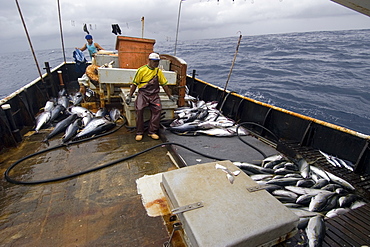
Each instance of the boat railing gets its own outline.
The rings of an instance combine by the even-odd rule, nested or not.
[[[350,161],[354,164],[354,172],[370,174],[370,149],[369,144],[370,140],[370,136],[342,127],[296,113],[243,96],[233,92],[227,91],[227,95],[221,99],[223,93],[223,89],[193,77],[187,77],[187,83],[191,95],[202,99],[206,101],[217,101],[222,102],[220,111],[226,116],[232,118],[238,123],[255,123],[247,127],[253,130],[261,136],[265,137],[276,143],[276,145],[283,143],[295,143],[299,145],[313,148],[336,156],[339,158]],[[266,128],[276,135],[279,139],[278,142],[259,126]]]

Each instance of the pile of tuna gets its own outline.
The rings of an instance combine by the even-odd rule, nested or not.
[[[108,112],[108,110],[104,108],[99,109],[96,113],[93,113],[89,110],[79,105],[83,98],[82,94],[76,93],[75,95],[67,96],[65,90],[61,90],[57,99],[51,99],[47,101],[41,113],[37,117],[35,130],[37,134],[42,128],[54,127],[52,131],[45,138],[44,142],[48,143],[48,140],[61,133],[65,133],[61,141],[64,143],[93,136],[109,130],[116,126],[115,122],[122,116],[119,110],[114,108]]]
[[[186,135],[201,135],[199,134],[214,136],[224,136],[247,135],[247,131],[243,127],[237,128],[235,121],[224,116],[222,114],[218,109],[216,109],[218,102],[211,102],[197,101],[196,103],[192,102],[192,107],[182,107],[175,110],[176,119],[171,122],[167,129],[177,134]]]
[[[303,158],[293,162],[279,154],[264,159],[260,165],[241,162],[235,162],[233,163],[246,173],[264,189],[289,208],[300,217],[300,221],[298,225],[302,240],[306,242],[309,246],[321,246],[325,233],[325,219],[334,217],[347,212],[355,208],[362,206],[366,203],[355,194],[355,188],[345,180],[321,169],[313,163],[309,164]]]

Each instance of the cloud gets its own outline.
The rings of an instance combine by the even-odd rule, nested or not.
[[[330,1],[314,0],[187,0],[181,2],[180,29],[179,40],[226,37],[233,35],[240,31],[245,35],[252,35],[276,33],[348,29],[370,28],[370,22],[369,18]],[[82,28],[85,23],[96,41],[102,45],[106,44],[114,45],[115,37],[111,31],[111,24],[119,23],[123,35],[141,37],[142,31],[141,17],[145,17],[144,28],[144,36],[158,40],[175,40],[178,13],[181,1],[155,0],[116,0],[112,1],[84,0],[60,0],[63,32],[66,47],[83,46],[85,33]],[[60,47],[60,37],[57,1],[43,0],[35,1],[19,1],[24,18],[35,49],[43,49]],[[27,50],[28,46],[21,20],[15,2],[5,1],[0,10],[0,53],[12,50]]]

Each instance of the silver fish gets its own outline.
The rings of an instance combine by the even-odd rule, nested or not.
[[[351,171],[354,171],[354,166],[352,162],[343,160],[333,156],[325,153],[321,151],[319,152],[326,158],[329,163],[336,167],[346,168],[347,169]]]
[[[64,132],[70,124],[74,122],[76,120],[77,116],[78,115],[74,114],[57,123],[52,132],[45,138],[44,142],[48,143],[48,140],[60,133]]]
[[[327,172],[322,169],[319,168],[315,166],[311,165],[310,168],[311,171],[318,175],[322,178],[328,181],[332,180],[329,178],[331,177],[329,177]]]
[[[274,184],[282,186],[287,186],[296,184],[297,181],[301,179],[299,178],[281,178],[277,179],[272,179],[266,183],[269,184]]]
[[[51,112],[49,111],[45,111],[43,112],[39,115],[38,116],[36,119],[36,124],[35,131],[38,133],[41,128],[47,123],[48,123],[51,117]]]
[[[167,128],[170,130],[176,132],[184,133],[185,132],[194,131],[198,129],[198,125],[193,123],[186,123],[184,124],[179,126],[169,127]]]
[[[266,166],[264,165],[270,162],[276,161],[280,163],[280,162],[284,161],[283,158],[284,157],[280,154],[274,154],[276,155],[272,155],[262,160],[262,166]],[[275,165],[277,164],[273,164],[272,167],[269,168],[271,168]]]
[[[307,217],[311,217],[320,215],[320,214],[316,212],[312,212],[307,210],[305,210],[301,208],[289,208],[291,211],[299,217],[302,218]]]
[[[65,134],[62,140],[63,143],[65,143],[72,139],[77,133],[78,131],[82,126],[82,122],[80,118],[77,118],[73,123],[69,125],[65,131]]]
[[[73,140],[75,140],[79,138],[85,138],[93,136],[97,134],[99,134],[111,129],[115,126],[115,123],[112,122],[107,120],[104,118],[95,118],[89,122],[85,128],[74,137]]]
[[[331,192],[326,190],[318,189],[307,188],[303,187],[291,186],[285,186],[285,190],[286,189],[300,195],[307,194],[316,195],[320,193],[325,193],[329,194],[333,192]]]
[[[57,104],[62,105],[66,110],[69,106],[69,98],[68,100],[67,96],[63,95],[64,96],[60,96],[58,99],[58,100]]]
[[[233,163],[240,168],[251,172],[255,174],[274,174],[274,170],[272,169],[264,168],[260,166],[244,162],[238,163]]]
[[[307,206],[310,204],[312,197],[316,196],[312,194],[302,194],[304,195],[300,195],[296,200],[296,203],[299,204]]]
[[[54,107],[54,102],[50,100],[48,101],[47,101],[44,107],[44,111],[51,111]]]
[[[309,221],[306,229],[306,233],[308,238],[309,243],[309,247],[323,246],[322,245],[322,244],[325,234],[325,224],[322,216],[313,216]]]
[[[359,198],[354,194],[349,194],[344,196],[343,196],[339,198],[338,202],[340,207],[349,207],[351,206],[353,202],[354,202]]]
[[[318,189],[320,189],[325,186],[329,184],[329,181],[325,179],[322,178],[318,180],[311,188]]]
[[[330,193],[319,193],[313,197],[309,205],[309,211],[317,212],[321,212],[326,207],[328,203],[330,198],[336,194],[332,192],[328,192]]]
[[[95,117],[99,118],[104,117],[107,115],[108,115],[108,110],[104,107],[102,108],[101,108],[95,113]]]
[[[316,182],[311,179],[301,179],[303,180],[299,180],[296,185],[298,187],[304,187],[308,188],[312,187],[315,183]]]
[[[256,174],[249,176],[255,181],[263,180],[268,179],[270,179],[274,176],[271,174]]]
[[[337,208],[333,209],[329,211],[325,214],[325,217],[330,218],[332,218],[342,214],[344,214],[350,211],[350,209],[348,208]]]
[[[83,117],[87,115],[88,114],[92,114],[89,110],[83,107],[79,106],[73,106],[68,109],[71,114],[76,114],[80,117]]]
[[[116,122],[121,116],[121,112],[116,108],[114,108],[110,110],[109,113],[110,118],[112,122]]]
[[[70,98],[72,98],[72,104],[75,106],[80,105],[84,98],[81,92],[78,92]]]
[[[294,171],[287,169],[284,167],[280,168],[279,168],[275,170],[275,174],[280,175],[285,175],[289,174],[294,173]]]
[[[349,183],[345,180],[340,178],[329,172],[326,172],[326,173],[332,182],[336,183],[342,186],[347,189],[352,191],[356,189]]]
[[[53,109],[51,112],[51,116],[49,121],[52,122],[62,115],[63,113],[64,115],[65,107],[63,105],[59,104],[57,104]]]
[[[362,201],[355,201],[350,207],[351,209],[355,209],[363,206],[367,204],[366,203]]]
[[[300,159],[298,162],[298,164],[299,170],[303,178],[309,178],[310,176],[310,166],[305,159]]]
[[[285,190],[276,190],[271,193],[275,196],[282,196],[291,197],[289,198],[297,199],[298,195],[292,192]]]

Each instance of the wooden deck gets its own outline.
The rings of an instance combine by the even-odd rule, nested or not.
[[[135,158],[95,172],[59,182],[25,186],[8,183],[4,178],[4,172],[12,163],[25,156],[48,147],[41,141],[51,130],[42,130],[40,134],[35,134],[28,137],[20,147],[1,154],[0,167],[2,178],[0,182],[0,246],[160,246],[169,239],[167,229],[161,217],[149,217],[137,192],[136,181],[140,177],[170,170],[175,168],[167,155],[167,148],[158,148]],[[126,128],[121,128],[119,131],[101,138],[49,152],[22,162],[10,173],[11,177],[24,181],[39,180],[58,177],[101,165],[141,151],[160,143],[146,136],[141,143],[135,142],[133,133],[128,132]],[[61,144],[60,138],[56,137],[50,142],[50,146]]]
[[[323,246],[333,247],[338,246],[369,246],[370,242],[370,218],[367,216],[370,215],[370,205],[366,203],[366,205],[342,215],[333,218],[326,221],[326,235]]]
[[[167,148],[160,147],[134,158],[95,172],[59,182],[25,186],[8,183],[4,178],[0,181],[0,194],[2,198],[0,205],[0,246],[161,246],[168,240],[171,227],[167,217],[149,217],[142,203],[141,196],[137,194],[136,180],[142,176],[155,174],[176,168],[167,154]],[[134,138],[135,134],[123,127],[114,133],[91,141],[61,148],[30,159],[21,163],[10,173],[11,177],[25,181],[39,180],[58,177],[94,167],[134,154],[161,143],[145,136],[142,142],[136,142]],[[326,221],[327,229],[323,246],[367,246],[370,242],[370,206],[367,205],[343,215]],[[242,157],[246,161],[261,160],[260,154],[241,145],[237,138],[193,137],[175,136],[167,131],[162,131],[168,140],[182,143],[209,155],[230,159]],[[1,175],[13,163],[22,157],[47,148],[46,144],[41,142],[51,130],[47,129],[38,134],[32,134],[17,148],[1,154],[0,165]],[[174,146],[175,151],[190,165],[212,161],[211,160]],[[299,234],[278,246],[295,246],[300,243]],[[56,137],[50,141],[50,147],[60,144],[60,139]],[[271,147],[265,147],[266,153],[271,154],[275,152]],[[173,246],[184,246],[181,242]],[[225,146],[233,148],[232,153]]]

